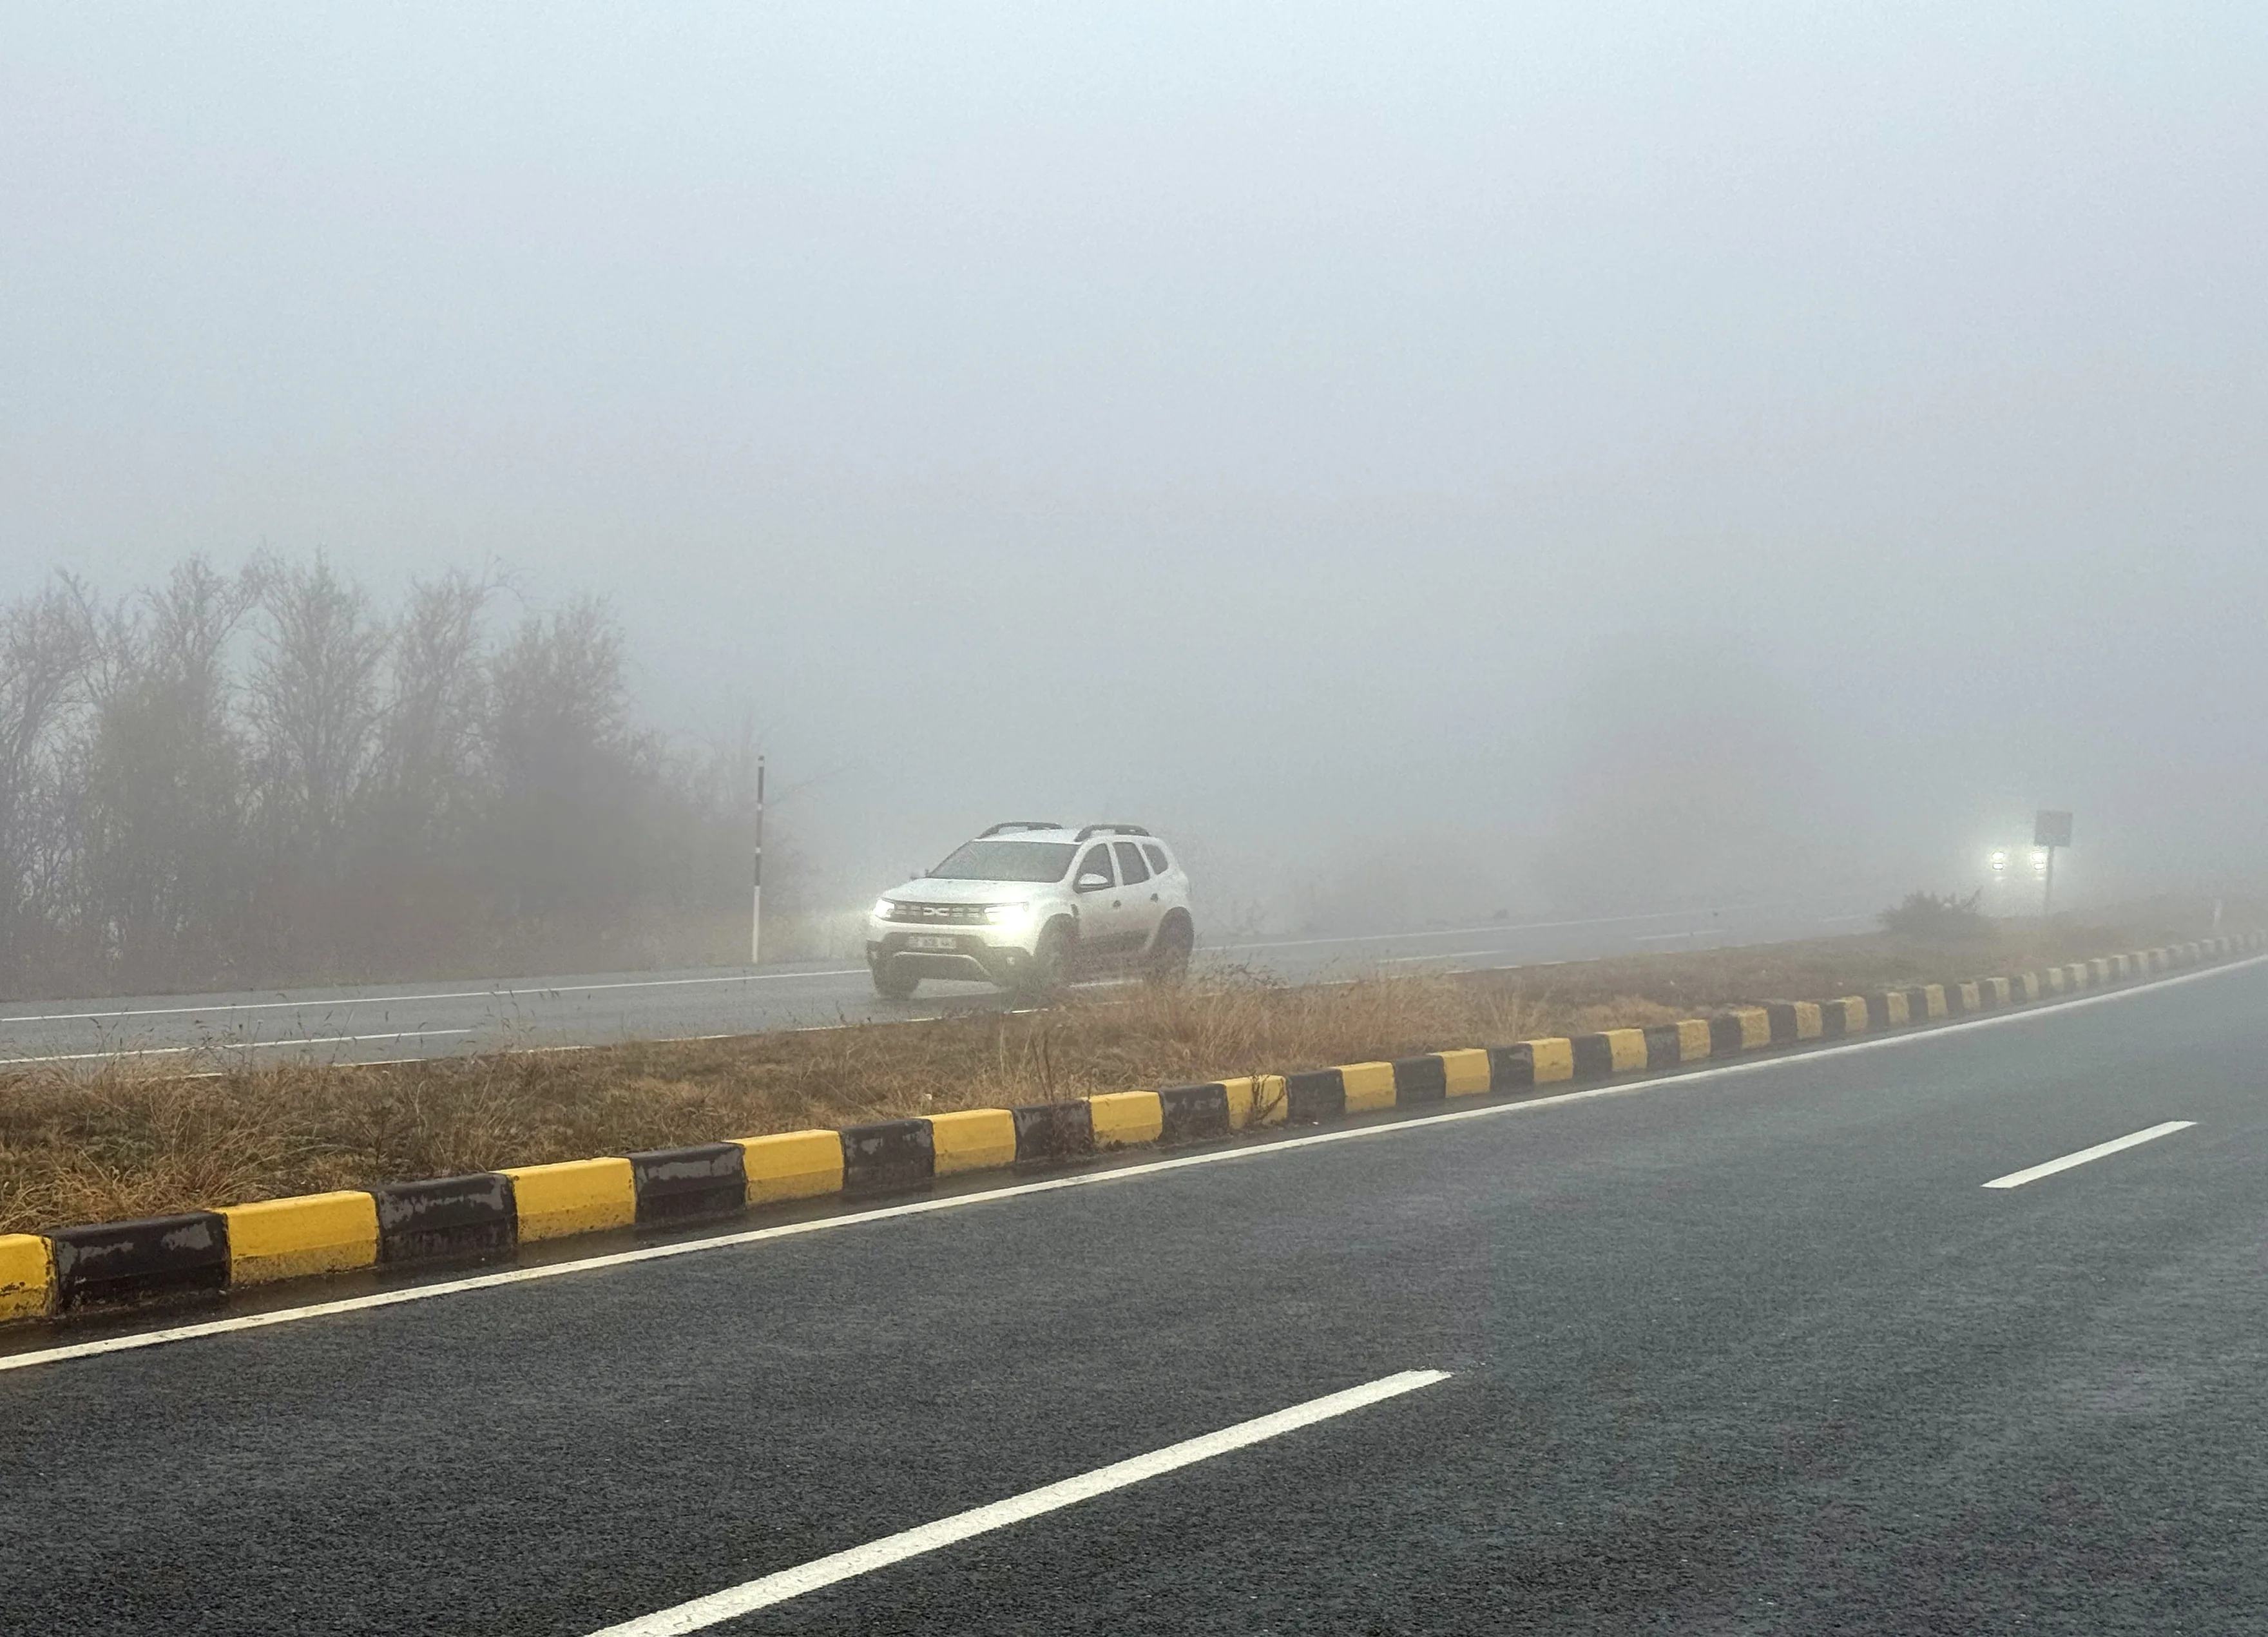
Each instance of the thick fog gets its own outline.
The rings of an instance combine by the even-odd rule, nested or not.
[[[755,727],[781,796],[773,814],[811,896],[853,905],[998,818],[1147,821],[1190,855],[1218,924],[1336,927],[1834,891],[1967,890],[2043,804],[2076,811],[2072,898],[2260,883],[2268,670],[2268,11],[2244,6],[1648,6],[1528,7],[9,8],[0,13],[0,598],[22,598],[64,569],[107,595],[156,583],[180,559],[328,561],[387,602],[453,568],[504,576],[513,611],[608,598],[625,631],[641,718],[693,745]]]

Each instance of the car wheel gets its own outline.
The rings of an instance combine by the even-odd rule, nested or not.
[[[920,980],[918,975],[899,975],[894,962],[887,959],[872,968],[874,988],[878,995],[884,999],[899,1002],[909,1000],[916,994]]]
[[[1171,915],[1160,929],[1147,960],[1146,975],[1152,983],[1164,984],[1180,983],[1187,975],[1194,947],[1193,926],[1186,916],[1177,914]]]
[[[1031,960],[1017,987],[1020,992],[1030,998],[1045,998],[1062,987],[1068,979],[1071,954],[1071,931],[1065,923],[1058,920],[1044,928],[1035,945]]]

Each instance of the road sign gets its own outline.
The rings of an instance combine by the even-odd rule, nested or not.
[[[2069,811],[2038,810],[2036,815],[2035,847],[2045,849],[2043,892],[2043,919],[2051,916],[2056,849],[2071,846],[2073,815]]]

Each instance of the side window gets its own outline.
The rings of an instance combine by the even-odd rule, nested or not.
[[[1130,886],[1148,879],[1151,871],[1144,861],[1140,848],[1133,842],[1123,841],[1115,844],[1123,883]]]
[[[1172,867],[1162,848],[1152,843],[1144,843],[1142,848],[1153,872],[1161,875],[1167,872]]]
[[[1108,882],[1114,878],[1108,844],[1098,843],[1089,848],[1080,860],[1074,873],[1074,885],[1079,877],[1099,873]]]

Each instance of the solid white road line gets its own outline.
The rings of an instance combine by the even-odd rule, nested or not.
[[[1449,1378],[1447,1371],[1410,1370],[1313,1400],[814,1560],[637,1619],[608,1626],[592,1637],[679,1637],[873,1571],[1429,1386]]]
[[[1517,1117],[1594,1100],[1674,1090],[1736,1075],[1769,1072],[1846,1054],[1904,1047],[1978,1030],[2019,1025],[2092,1006],[2115,1003],[2268,963],[2268,955],[2148,983],[1909,1031],[1856,1039],[1791,1055],[1730,1061],[1719,1066],[1596,1085],[1561,1093],[1366,1126],[1358,1126],[949,1195],[702,1238],[493,1273],[1,1356],[0,1373],[54,1362],[136,1350],[313,1318],[423,1301],[911,1216],[1090,1186],[1112,1185],[1193,1168],[1275,1157],[1333,1143],[1403,1138],[1476,1119]]]
[[[280,1037],[273,1040],[211,1041],[180,1046],[120,1047],[102,1052],[0,1059],[0,1068],[98,1060],[129,1060],[140,1057],[172,1054],[189,1054],[204,1052],[265,1049],[279,1051],[313,1046],[384,1042],[463,1036],[475,1032],[470,1029],[420,1029],[376,1034],[319,1037]]]
[[[2013,1188],[2193,1127],[2194,1121],[2172,1120],[2021,1171],[2015,1171],[1984,1183],[1983,1187],[1996,1189]]]
[[[744,973],[666,979],[576,983],[529,982],[519,987],[493,987],[479,990],[308,998],[282,998],[271,1001],[210,1003],[203,1005],[82,1011],[33,1015],[0,1015],[0,1026],[29,1023],[99,1022],[111,1019],[178,1016],[201,1016],[231,1012],[290,1009],[326,1013],[363,1006],[468,999],[516,1000],[526,997],[572,995],[620,990],[791,980],[867,974],[863,967],[795,973]]]
[[[82,1010],[44,1014],[0,1015],[0,1026],[20,1024],[99,1022],[112,1019],[188,1016],[285,1009],[324,1012],[360,1006],[472,999],[516,1000],[524,996],[567,995],[662,987],[784,981],[866,974],[863,967],[801,972],[738,973],[648,980],[623,980],[580,983],[557,980],[522,980],[475,990],[322,997],[288,997],[253,1002],[216,1002],[197,1005]],[[1558,929],[1638,922],[1718,912],[1708,910],[1683,910],[1589,919],[1494,924],[1484,927],[1207,946],[1199,954],[1224,954],[1263,950],[1471,936],[1476,934]],[[1784,908],[1787,905],[1732,906],[1737,911]],[[70,1061],[58,1058],[22,1060],[26,1061]]]
[[[1570,920],[1491,923],[1487,925],[1418,931],[1278,940],[1201,947],[1198,952],[1221,954],[1244,951],[1361,943],[1619,925],[1683,917],[1719,914],[1719,908],[1701,908]],[[1737,914],[1800,907],[1803,899],[1721,907]]]

